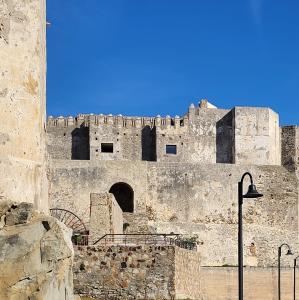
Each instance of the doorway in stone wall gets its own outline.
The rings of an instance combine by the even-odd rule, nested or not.
[[[131,186],[126,183],[122,182],[118,182],[120,183],[116,183],[110,188],[109,192],[113,194],[116,200],[121,208],[123,212],[133,213],[134,211],[134,192]]]

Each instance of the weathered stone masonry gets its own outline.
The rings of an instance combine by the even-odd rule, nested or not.
[[[52,159],[71,159],[114,160],[172,162],[207,163],[221,163],[250,164],[254,161],[255,165],[281,165],[279,118],[277,114],[268,108],[259,108],[237,107],[230,111],[229,110],[205,108],[205,101],[201,101],[200,107],[190,106],[187,114],[181,117],[172,118],[168,115],[164,118],[158,117],[133,117],[94,115],[79,115],[75,118],[71,117],[48,118],[48,148]],[[167,145],[176,147],[176,154],[166,153]],[[103,146],[113,147],[104,151]]]
[[[2,119],[0,134],[0,173],[6,175],[1,177],[0,184],[0,197],[19,202],[23,201],[34,203],[37,208],[44,211],[48,210],[46,167],[45,130],[45,108],[46,52],[46,5],[44,0],[31,0],[27,1],[15,0],[1,0],[0,5],[0,113]]]
[[[276,264],[276,247],[282,241],[297,241],[298,223],[298,184],[296,174],[287,170],[295,170],[297,165],[297,131],[291,127],[279,128],[279,116],[270,109],[237,107],[231,110],[208,108],[209,103],[202,101],[199,107],[190,106],[187,114],[181,117],[152,118],[94,115],[80,115],[76,118],[48,118],[48,147],[51,157],[51,180],[50,192],[51,206],[65,208],[76,211],[85,222],[89,223],[90,201],[90,193],[108,193],[115,184],[125,183],[131,188],[134,194],[132,199],[126,199],[132,202],[133,211],[124,211],[124,222],[131,224],[129,232],[149,230],[168,233],[172,232],[197,235],[201,244],[202,263],[206,265],[236,265],[237,215],[237,183],[243,173],[249,171],[253,173],[257,187],[266,195],[258,201],[246,201],[244,208],[245,238],[245,248],[254,243],[257,250],[256,258],[246,254],[246,262],[250,265],[266,266]],[[72,132],[78,130],[85,130],[85,139],[76,139],[82,150],[80,160],[72,159]],[[176,153],[167,153],[168,145],[176,147]],[[89,157],[81,160],[88,147],[90,152]],[[139,221],[134,223],[134,214]],[[88,145],[84,142],[89,138]]]
[[[79,247],[76,251],[74,267],[74,278],[75,292],[82,295],[89,295],[101,299],[185,299],[191,297],[194,299],[200,299],[201,295],[200,286],[200,254],[196,252],[192,252],[172,246],[148,246],[144,245],[136,246],[105,246]]]
[[[291,244],[294,249],[298,248],[298,180],[297,176],[298,164],[299,135],[297,127],[279,127],[279,116],[269,108],[259,108],[237,107],[231,110],[216,109],[203,100],[198,108],[191,104],[187,113],[180,117],[129,117],[106,115],[80,115],[76,118],[50,117],[48,121],[48,148],[51,156],[50,189],[49,195],[52,207],[66,208],[76,212],[88,225],[90,213],[90,194],[112,192],[123,210],[124,223],[129,224],[127,232],[144,232],[177,233],[197,236],[202,266],[214,267],[215,278],[221,276],[219,267],[237,266],[237,183],[244,172],[250,171],[253,175],[257,188],[265,195],[261,199],[244,201],[244,262],[246,266],[257,267],[251,272],[267,272],[267,278],[274,281],[270,268],[277,264],[277,247],[284,242]],[[217,299],[209,287],[217,282],[205,280],[202,276],[200,287],[203,299]],[[132,192],[127,198],[128,206],[122,206],[123,202],[111,189],[116,185],[120,188],[127,185]],[[72,139],[73,132],[78,129],[84,133]],[[283,256],[283,265],[290,265],[292,261]],[[260,294],[261,299],[265,299],[265,292]],[[123,194],[129,195],[128,191],[123,190]],[[75,152],[78,159],[72,159]],[[225,297],[229,291],[223,291]],[[236,288],[237,280],[232,286]]]

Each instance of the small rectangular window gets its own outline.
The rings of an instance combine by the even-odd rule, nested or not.
[[[175,145],[166,145],[166,154],[172,154],[176,155],[177,153],[177,146]]]
[[[101,152],[104,153],[113,153],[113,143],[101,143]]]

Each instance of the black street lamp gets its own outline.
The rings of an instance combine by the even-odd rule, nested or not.
[[[293,273],[293,299],[295,300],[296,298],[296,272],[297,260],[299,257],[298,255],[294,260]]]
[[[246,198],[259,198],[263,196],[263,195],[257,192],[256,187],[253,183],[253,179],[251,173],[247,172],[243,174],[243,175],[240,182],[238,184],[238,269],[239,291],[239,300],[243,300],[243,242],[242,221],[242,211],[243,199]],[[250,184],[248,190],[248,191],[244,196],[243,193],[243,184],[244,178],[248,175],[250,178]]]
[[[291,252],[291,248],[288,244],[284,243],[278,248],[278,300],[281,300],[281,274],[280,265],[281,265],[280,263],[282,252],[281,250],[283,246],[285,246],[289,249],[288,250],[286,254],[287,255],[293,255],[292,250]]]

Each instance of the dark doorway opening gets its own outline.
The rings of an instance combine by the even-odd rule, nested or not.
[[[82,125],[78,128],[75,128],[72,132],[72,141],[71,156],[72,160],[90,160],[90,156],[89,137],[89,128]]]
[[[109,192],[113,194],[116,200],[124,213],[125,212],[133,213],[134,209],[134,192],[132,188],[127,184],[122,182],[114,184],[110,189]]]

